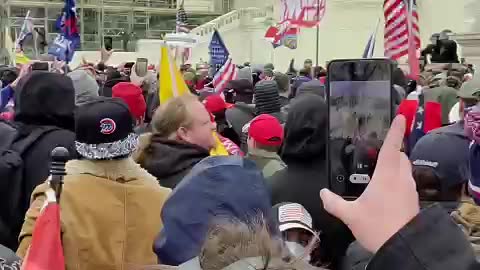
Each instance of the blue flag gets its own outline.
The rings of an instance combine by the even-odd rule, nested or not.
[[[228,50],[225,45],[220,35],[217,30],[215,30],[212,37],[209,47],[210,60],[210,64],[214,70],[212,75],[214,75],[227,61],[230,55]]]
[[[60,60],[68,62],[72,60],[75,50],[80,47],[80,37],[77,25],[77,17],[75,0],[65,0],[65,5],[62,12],[61,16],[57,19],[56,24],[57,29],[61,32],[56,38],[49,49],[48,53],[55,56]]]

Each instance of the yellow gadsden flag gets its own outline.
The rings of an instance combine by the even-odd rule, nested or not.
[[[159,92],[160,104],[164,104],[171,98],[180,96],[186,94],[190,92],[180,72],[175,63],[170,55],[166,43],[161,48],[161,56],[159,74]],[[214,132],[214,136],[216,141],[216,147],[209,153],[213,156],[229,156],[228,152],[220,140],[216,132]]]
[[[175,61],[173,61],[168,51],[166,44],[161,47],[160,77],[159,84],[159,90],[160,104],[164,104],[171,98],[180,96],[190,92],[179,70],[176,65]]]

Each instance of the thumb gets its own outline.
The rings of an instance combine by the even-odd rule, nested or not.
[[[343,221],[348,226],[352,217],[352,203],[345,200],[336,194],[332,193],[329,189],[322,189],[320,192],[320,196],[322,200],[324,208],[327,212]]]

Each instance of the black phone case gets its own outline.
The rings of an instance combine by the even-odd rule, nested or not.
[[[326,97],[327,101],[328,108],[327,113],[328,125],[327,136],[328,140],[327,145],[327,170],[329,181],[329,187],[331,191],[347,199],[354,199],[361,195],[367,185],[360,184],[354,186],[350,185],[349,191],[356,194],[352,196],[345,195],[347,184],[344,182],[349,181],[349,176],[343,176],[343,180],[341,175],[332,175],[332,169],[331,138],[330,133],[331,121],[330,110],[331,106],[330,91],[330,83],[332,79],[335,75],[330,72],[331,66],[338,63],[353,62],[361,62],[365,61],[372,62],[378,62],[383,65],[387,64],[391,66],[389,70],[390,72],[390,88],[392,89],[393,86],[392,81],[393,67],[393,63],[389,59],[380,59],[344,59],[334,60],[330,62],[327,67]],[[393,96],[390,92],[390,123],[393,119],[394,115],[394,103]]]

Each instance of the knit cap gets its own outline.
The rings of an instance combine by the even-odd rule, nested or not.
[[[254,90],[255,90],[254,96],[256,108],[256,115],[264,114],[268,114],[280,112],[281,106],[279,95],[278,84],[274,81],[262,81],[257,83]]]

